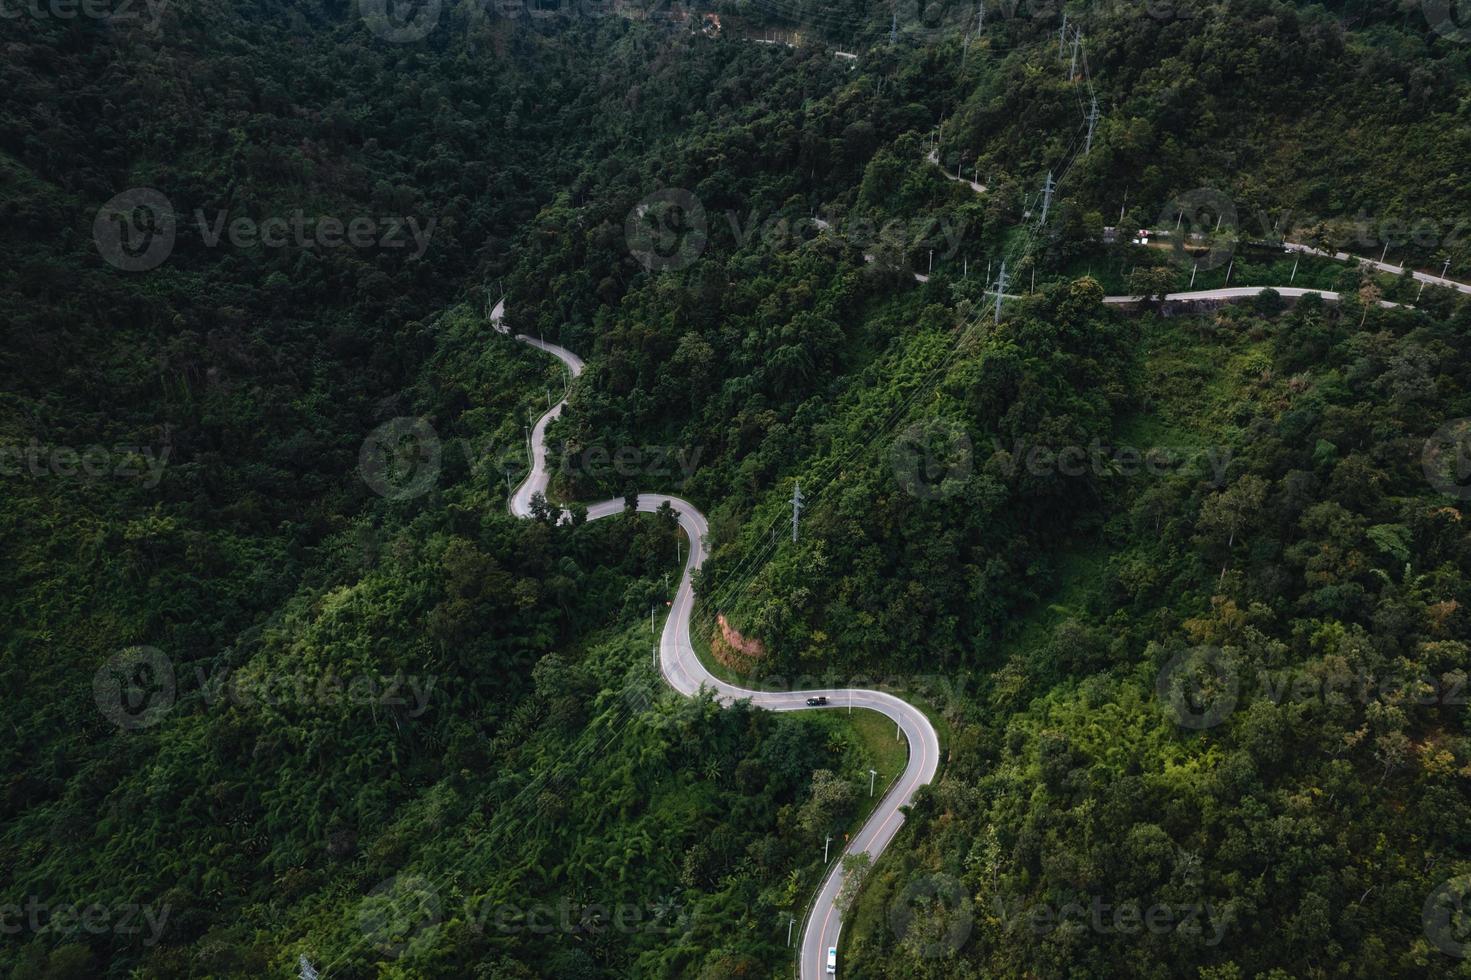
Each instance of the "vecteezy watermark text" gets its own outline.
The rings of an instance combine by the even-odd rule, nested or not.
[[[993,438],[993,464],[1010,477],[1020,466],[1030,475],[1076,477],[1086,475],[1131,477],[1142,473],[1152,476],[1164,476],[1178,470],[1191,469],[1210,473],[1213,486],[1222,485],[1233,455],[1231,447],[1217,446],[1199,448],[1162,446],[1145,447],[1123,446],[1106,446],[1096,438],[1087,446],[1078,445],[1051,447],[1015,440],[1009,449]]]
[[[206,706],[212,708],[229,705],[245,710],[272,707],[370,706],[401,709],[402,716],[412,719],[422,716],[430,707],[439,677],[377,672],[340,674],[330,667],[320,672],[297,671],[195,670],[196,687]],[[179,699],[179,683],[172,660],[157,647],[130,647],[112,656],[99,667],[93,678],[94,700],[104,717],[123,730],[136,731],[156,725],[170,713]]]
[[[688,917],[677,903],[577,902],[565,897],[556,902],[521,905],[511,903],[483,904],[472,914],[471,926],[476,932],[491,931],[501,934],[529,933],[539,935],[593,935],[609,932],[624,934],[639,933],[673,934],[688,924]]]
[[[487,901],[467,903],[455,917],[476,934],[589,936],[607,933],[633,934],[638,933],[672,934],[689,927],[690,916],[672,896],[648,903],[575,901],[565,897],[557,900],[523,905]],[[386,955],[398,957],[414,944],[432,942],[447,911],[436,882],[417,872],[406,872],[381,881],[364,896],[358,907],[358,926],[370,944]]]
[[[1230,915],[1209,901],[1194,903],[1156,903],[1146,906],[1130,899],[1111,904],[1095,894],[1082,901],[1074,901],[1055,906],[1048,903],[1009,907],[999,896],[992,899],[992,909],[1007,931],[1025,930],[1040,936],[1065,928],[1088,930],[1101,935],[1136,935],[1143,933],[1201,938],[1203,945],[1214,947],[1220,943],[1230,924]]]
[[[1197,731],[1214,727],[1225,721],[1248,696],[1279,704],[1309,704],[1353,703],[1365,706],[1376,703],[1430,707],[1441,706],[1459,708],[1467,704],[1467,675],[1461,671],[1450,671],[1438,677],[1425,673],[1355,671],[1323,666],[1249,670],[1239,666],[1231,651],[1213,647],[1195,647],[1172,656],[1156,677],[1156,693],[1168,713],[1179,726]]]
[[[0,0],[0,20],[12,20],[27,16],[36,19],[75,20],[79,18],[118,24],[141,22],[148,31],[158,31],[168,0]]]
[[[158,486],[173,447],[165,444],[159,452],[148,446],[124,445],[104,446],[96,444],[81,448],[45,445],[33,438],[23,445],[0,443],[0,477],[27,475],[34,478],[49,476],[65,478],[79,478],[91,481],[109,477],[127,480],[138,479],[148,490]]]
[[[418,676],[399,673],[360,673],[343,676],[330,669],[322,673],[298,672],[273,672],[253,673],[221,671],[210,674],[197,668],[195,676],[206,703],[213,706],[225,703],[246,709],[262,706],[288,706],[372,705],[405,708],[405,717],[418,718],[428,710],[438,679],[435,675]]]
[[[909,220],[891,219],[880,223],[861,215],[842,218],[751,213],[743,215],[729,209],[722,215],[736,248],[745,248],[754,238],[771,248],[782,250],[829,233],[848,246],[861,250],[875,249],[901,254],[926,251],[943,261],[954,257],[960,250],[970,223],[963,215],[926,216]],[[711,238],[711,219],[698,195],[682,188],[668,187],[645,196],[630,209],[625,220],[625,241],[631,254],[649,271],[677,271],[691,266],[703,253]]]
[[[620,446],[610,450],[606,446],[594,445],[576,452],[564,451],[559,458],[559,471],[568,476],[584,476],[599,479],[615,476],[623,477],[642,476],[654,479],[679,475],[689,477],[695,470],[703,453],[703,446],[687,447],[664,445]]]
[[[300,208],[287,214],[255,218],[220,209],[209,215],[201,208],[192,212],[199,240],[207,248],[217,248],[223,243],[240,249],[265,248],[331,249],[344,246],[359,249],[405,250],[410,258],[417,259],[426,253],[438,219],[434,216],[421,223],[417,216],[339,215],[308,215]],[[168,197],[153,188],[133,188],[116,195],[99,209],[93,223],[93,236],[100,255],[112,266],[127,272],[147,271],[158,267],[170,257],[177,243],[181,218]]]
[[[48,934],[70,936],[78,934],[131,936],[146,932],[142,945],[151,947],[157,943],[167,922],[171,909],[167,903],[143,905],[136,903],[105,904],[101,902],[56,904],[31,895],[22,902],[0,902],[0,935],[13,936],[25,931],[38,935]]]
[[[236,248],[250,248],[258,244],[268,248],[283,248],[289,245],[299,248],[335,248],[345,245],[355,248],[405,249],[412,242],[411,258],[418,259],[427,249],[438,218],[431,217],[421,226],[416,216],[355,216],[345,220],[331,215],[308,216],[299,208],[287,216],[274,216],[258,220],[247,216],[230,217],[228,211],[220,210],[208,217],[202,209],[195,212],[195,218],[202,240],[207,247],[217,247],[223,239]]]

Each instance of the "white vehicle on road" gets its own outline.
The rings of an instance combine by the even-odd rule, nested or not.
[[[859,689],[816,691],[758,691],[722,681],[709,673],[696,654],[691,637],[691,618],[695,603],[692,575],[706,560],[709,529],[705,516],[687,501],[664,494],[640,490],[636,502],[637,511],[653,513],[665,504],[673,508],[689,544],[682,574],[659,640],[658,658],[661,675],[675,691],[693,696],[710,689],[722,705],[747,700],[753,707],[781,711],[805,710],[841,700],[851,707],[874,709],[893,720],[909,746],[909,759],[903,773],[844,849],[846,854],[866,853],[872,858],[880,857],[905,821],[904,809],[921,789],[935,778],[940,758],[939,735],[921,711],[886,691]],[[843,919],[836,900],[846,877],[841,861],[834,861],[821,886],[801,941],[800,980],[816,980],[836,974],[836,947]],[[567,401],[563,398],[537,420],[530,431],[531,471],[512,493],[507,509],[518,517],[531,517],[533,496],[547,493],[551,473],[545,435],[549,422],[559,417]],[[584,361],[565,348],[520,333],[514,338],[553,355],[563,362],[573,379],[584,371]],[[587,505],[588,521],[624,513],[628,502],[622,497]],[[506,335],[512,331],[504,321],[505,303],[501,299],[489,313],[493,329]],[[827,953],[825,973],[823,951]]]

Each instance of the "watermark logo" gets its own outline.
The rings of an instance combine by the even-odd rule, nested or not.
[[[1171,260],[1186,267],[1197,266],[1201,270],[1211,270],[1226,264],[1234,253],[1234,233],[1238,223],[1238,215],[1233,201],[1223,193],[1212,188],[1199,188],[1180,195],[1168,203],[1160,215],[1157,225],[1160,229],[1171,229]]]
[[[974,904],[966,888],[954,877],[943,873],[923,876],[910,881],[888,908],[888,924],[896,937],[923,958],[931,959],[946,957],[960,950],[968,940],[974,925]]]
[[[1456,43],[1466,43],[1471,40],[1471,0],[1422,0],[1422,8],[1428,24],[1438,34]]]
[[[115,268],[128,272],[140,272],[152,270],[166,261],[174,248],[177,232],[177,220],[171,201],[159,191],[149,188],[133,188],[116,195],[99,209],[93,223],[93,239],[102,258]]]
[[[1436,948],[1450,956],[1465,959],[1471,951],[1471,913],[1466,906],[1471,895],[1471,875],[1462,875],[1450,879],[1439,886],[1427,897],[1422,910],[1422,922],[1425,935]]]
[[[162,651],[154,647],[140,646],[126,649],[110,657],[94,674],[93,683],[94,700],[102,714],[120,729],[131,731],[141,730],[158,723],[173,706],[177,692],[173,664]]]
[[[437,891],[426,877],[416,874],[404,874],[390,877],[377,885],[360,902],[358,912],[358,925],[368,942],[381,953],[392,958],[400,957],[414,942],[432,943],[442,917],[441,902]]]
[[[890,464],[897,481],[903,490],[918,499],[933,500],[945,498],[961,492],[972,474],[974,459],[973,445],[963,426],[951,419],[934,419],[914,423],[898,434],[890,450]]]
[[[965,33],[977,23],[977,10],[975,4],[956,0],[899,0],[892,9],[891,27],[896,39],[908,39],[923,43],[930,43],[948,36]]]
[[[623,689],[622,695],[625,704],[633,714],[641,714],[647,711],[655,705],[659,691],[647,678],[637,677],[628,680]]]
[[[369,31],[381,39],[390,43],[413,43],[424,39],[437,25],[441,16],[442,0],[360,0],[360,14]]]
[[[1471,418],[1461,418],[1444,423],[1424,444],[1422,455],[1422,469],[1429,483],[1440,493],[1463,500],[1471,498]]]
[[[425,419],[410,417],[397,417],[377,427],[364,441],[359,454],[359,473],[366,484],[378,495],[394,501],[411,499],[427,492],[437,481],[441,466],[442,445],[434,429]]]
[[[1217,726],[1235,709],[1239,695],[1239,676],[1219,648],[1201,647],[1184,651],[1171,658],[1156,678],[1156,693],[1177,724],[1185,728],[1201,730]]]
[[[707,217],[703,205],[695,195],[681,188],[664,188],[645,197],[631,209],[625,221],[625,239],[631,253],[648,271],[677,271],[687,268],[699,258],[708,243]]]

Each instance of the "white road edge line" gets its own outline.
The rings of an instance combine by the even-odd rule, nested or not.
[[[638,511],[651,513],[667,502],[672,506],[691,546],[660,640],[659,657],[662,676],[673,689],[690,697],[709,687],[723,705],[747,699],[755,706],[775,711],[816,710],[806,704],[807,697],[827,695],[830,709],[850,706],[878,711],[894,721],[909,743],[909,755],[905,770],[886,793],[827,873],[804,929],[800,947],[801,980],[821,980],[825,975],[827,947],[837,947],[842,923],[836,900],[845,877],[840,857],[865,851],[876,861],[900,829],[905,818],[901,808],[910,804],[919,789],[933,781],[939,764],[939,736],[924,714],[912,705],[887,692],[859,689],[841,689],[776,692],[751,690],[721,681],[705,669],[690,642],[690,619],[694,606],[692,575],[706,557],[707,518],[690,503],[671,495],[639,492]],[[529,518],[532,495],[546,492],[550,480],[546,462],[545,431],[548,423],[560,414],[566,399],[555,404],[535,422],[531,436],[532,469],[511,495],[508,506],[514,517]],[[558,357],[575,379],[583,371],[583,360],[564,348],[519,333],[515,339]],[[588,505],[589,521],[622,513],[626,504],[621,497]],[[499,333],[510,335],[504,322],[505,302],[502,298],[491,311],[491,324]]]

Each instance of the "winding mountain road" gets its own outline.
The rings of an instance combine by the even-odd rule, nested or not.
[[[908,742],[909,754],[905,769],[840,856],[866,852],[876,861],[905,822],[902,808],[910,804],[919,789],[934,780],[940,757],[939,736],[921,710],[886,692],[862,689],[836,689],[777,692],[751,690],[724,682],[706,670],[691,644],[690,625],[695,603],[691,575],[705,561],[708,526],[705,516],[689,502],[671,495],[640,491],[637,510],[651,513],[667,502],[672,507],[691,546],[659,643],[659,665],[664,680],[679,693],[691,696],[708,687],[723,705],[746,699],[754,706],[776,711],[814,710],[805,702],[809,697],[825,695],[831,708],[852,707],[874,709],[894,721]],[[801,936],[800,980],[822,980],[826,975],[826,950],[838,946],[843,921],[836,900],[846,878],[840,859],[831,863]],[[531,471],[509,498],[509,512],[520,518],[530,517],[532,495],[547,492],[549,481],[545,435],[548,424],[559,416],[567,401],[564,397],[538,419],[530,432]],[[1250,286],[1213,289],[1167,294],[1167,301],[1204,302],[1247,298],[1270,288]],[[584,361],[568,349],[519,333],[513,338],[559,358],[574,379],[583,372]],[[626,502],[618,498],[588,505],[589,521],[622,514]],[[1278,286],[1276,292],[1293,299],[1314,291],[1331,303],[1341,298],[1332,291]],[[491,311],[491,323],[498,332],[509,335],[503,298]],[[1469,292],[1471,287],[1416,272],[1416,279]],[[1141,302],[1141,296],[1104,296],[1105,305],[1127,305]],[[948,178],[968,184],[980,194],[985,187],[945,171]],[[1289,243],[1288,249],[1319,254],[1315,249]],[[915,273],[913,278],[924,283],[929,277]],[[1380,306],[1398,305],[1381,299]]]
[[[1270,289],[1285,298],[1300,298],[1309,294],[1317,294],[1326,302],[1338,302],[1341,298],[1340,293],[1330,290],[1285,286],[1246,286],[1242,287],[1228,287],[1166,294],[1163,300],[1167,302],[1185,302],[1224,301],[1254,297]],[[1101,301],[1107,305],[1125,305],[1143,302],[1144,297],[1127,295],[1108,295]],[[1401,304],[1380,299],[1378,305],[1385,308],[1395,308]]]
[[[1327,301],[1336,301],[1340,298],[1336,292],[1281,286],[1277,287],[1228,287],[1223,289],[1176,293],[1164,297],[1169,301],[1182,301],[1232,299],[1255,295],[1266,288],[1275,288],[1279,294],[1289,297],[1299,297],[1309,292],[1318,292]],[[1282,242],[1283,249],[1289,252],[1325,257],[1348,263],[1357,263],[1397,276],[1403,274],[1404,267],[1343,252],[1332,252],[1301,243]],[[1471,294],[1471,284],[1461,282],[1412,269],[1412,278],[1421,283],[1453,289],[1462,293]],[[946,179],[968,185],[976,194],[984,194],[987,190],[986,186],[945,169],[938,159],[938,148],[931,148],[925,160],[938,168]],[[1105,303],[1120,304],[1138,301],[1139,297],[1111,296],[1105,298]],[[1399,304],[1380,300],[1380,306],[1393,307]],[[916,276],[917,281],[928,281],[928,277]]]
[[[909,752],[906,768],[888,789],[872,813],[839,856],[866,852],[876,861],[905,822],[901,808],[911,803],[916,793],[935,778],[940,758],[939,735],[921,711],[899,698],[882,691],[859,689],[830,689],[777,692],[750,690],[722,681],[708,671],[698,657],[691,642],[690,625],[695,602],[691,576],[707,556],[708,525],[705,516],[686,500],[664,494],[640,491],[637,510],[650,513],[670,503],[691,545],[659,644],[659,664],[664,680],[677,691],[689,697],[708,687],[723,705],[746,699],[755,707],[776,711],[820,710],[807,705],[806,698],[822,695],[830,699],[827,708],[869,708],[893,720],[908,742]],[[800,980],[820,980],[825,976],[827,948],[837,947],[843,921],[836,900],[845,878],[840,859],[833,862],[823,882],[800,941]],[[532,495],[546,492],[549,483],[545,439],[547,424],[559,416],[566,402],[563,398],[538,419],[531,432],[532,470],[511,496],[508,509],[517,517],[530,517]],[[584,362],[569,350],[519,333],[514,338],[559,358],[575,379],[583,370]],[[623,513],[625,500],[618,498],[588,505],[589,521]],[[494,329],[508,335],[502,299],[490,313]]]

